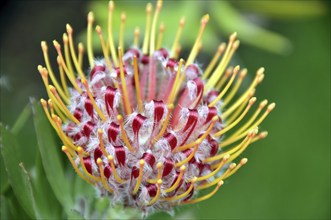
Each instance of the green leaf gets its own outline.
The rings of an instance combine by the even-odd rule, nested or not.
[[[67,214],[71,218],[82,218],[77,213],[72,211],[75,205],[74,202],[73,194],[70,190],[70,182],[66,179],[64,170],[61,161],[59,154],[61,148],[57,145],[53,136],[53,132],[47,119],[39,103],[32,101],[33,107],[33,116],[36,133],[37,137],[38,145],[41,156],[42,162],[47,178],[56,197],[59,201]]]
[[[31,219],[21,206],[17,200],[13,191],[11,187],[8,191],[6,191],[5,195],[1,196],[1,219],[27,219],[25,220]]]
[[[21,152],[20,152],[16,141],[16,137],[2,125],[0,125],[1,133],[1,139],[0,141],[2,157],[7,171],[8,179],[15,194],[19,202],[26,212],[31,218],[36,218],[36,217],[30,192],[26,185],[26,181],[19,166],[21,162]]]
[[[32,178],[33,188],[33,192],[36,199],[36,203],[41,214],[44,219],[48,219],[53,218],[60,219],[63,211],[62,207],[61,207],[59,202],[55,196],[49,183],[46,178],[46,175],[43,168],[41,161],[41,157],[38,151],[36,159],[34,170]]]
[[[7,190],[10,185],[9,186],[8,180],[7,173],[6,173],[4,161],[1,158],[0,163],[0,189],[1,195]]]
[[[30,175],[25,168],[22,162],[19,165],[21,170],[21,174],[23,177],[24,185],[28,192],[29,196],[34,212],[37,219],[41,219],[42,218],[41,216],[39,207],[37,207],[36,202],[35,195],[32,186],[31,178]]]

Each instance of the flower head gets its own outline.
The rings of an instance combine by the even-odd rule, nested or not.
[[[67,32],[63,36],[63,49],[57,41],[53,42],[58,55],[57,59],[61,82],[57,80],[50,64],[46,42],[41,43],[47,67],[37,66],[50,99],[41,101],[47,117],[64,144],[62,148],[78,175],[86,181],[100,190],[101,194],[108,197],[115,203],[121,203],[126,206],[135,207],[147,212],[154,210],[171,210],[174,205],[196,203],[207,199],[216,193],[222,183],[248,161],[244,157],[238,164],[232,163],[250,144],[266,136],[267,132],[258,132],[258,127],[274,107],[274,103],[267,106],[267,100],[262,101],[253,114],[247,114],[257,99],[253,97],[256,86],[264,79],[264,67],[257,70],[256,76],[244,92],[237,94],[247,73],[246,69],[240,70],[240,66],[228,67],[231,58],[239,44],[235,33],[231,35],[227,44],[222,43],[206,69],[194,62],[201,48],[202,36],[209,19],[208,14],[202,17],[196,40],[187,59],[180,59],[180,36],[185,24],[184,18],[180,20],[178,30],[173,44],[170,50],[161,47],[164,28],[162,23],[157,34],[156,27],[163,1],[158,1],[153,15],[151,3],[147,5],[146,31],[141,48],[139,28],[135,30],[133,46],[125,51],[123,37],[126,16],[122,13],[120,28],[119,48],[115,46],[112,29],[116,24],[111,23],[114,6],[112,0],[109,4],[109,21],[106,41],[100,25],[96,27],[103,53],[101,58],[95,59],[92,44],[92,28],[94,21],[93,12],[88,13],[87,42],[87,52],[89,68],[86,76],[83,70],[83,44],[79,43],[77,52],[74,44],[72,27],[67,24]],[[199,197],[198,192],[210,188],[210,192]],[[68,80],[73,87],[67,86]]]

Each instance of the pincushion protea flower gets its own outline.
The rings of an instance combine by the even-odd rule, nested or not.
[[[109,17],[106,41],[100,26],[96,26],[102,49],[102,58],[95,59],[92,44],[92,28],[94,21],[93,12],[88,13],[87,40],[87,54],[90,67],[86,76],[83,70],[83,44],[79,42],[77,54],[73,40],[73,28],[67,24],[67,33],[63,34],[64,51],[57,41],[53,42],[58,55],[57,59],[61,81],[57,81],[49,60],[46,42],[41,43],[47,68],[37,66],[50,98],[47,102],[42,99],[41,103],[50,122],[65,145],[62,148],[78,175],[83,179],[100,190],[101,194],[110,198],[112,202],[140,209],[145,213],[155,210],[170,211],[174,205],[196,203],[207,199],[216,193],[223,181],[232,175],[248,161],[245,157],[236,165],[233,161],[252,143],[265,137],[267,132],[258,132],[257,128],[275,106],[264,100],[249,117],[245,117],[256,101],[254,94],[256,86],[264,79],[264,68],[258,69],[255,78],[242,94],[237,93],[248,70],[227,66],[239,44],[235,33],[231,35],[227,44],[222,43],[205,70],[194,62],[201,48],[202,36],[209,19],[208,15],[203,16],[196,40],[186,61],[178,58],[180,54],[180,38],[185,22],[184,18],[180,21],[173,45],[170,50],[161,47],[164,28],[162,23],[158,35],[156,30],[157,22],[163,1],[158,2],[153,16],[152,5],[148,3],[145,33],[142,48],[139,48],[139,29],[135,29],[133,46],[125,51],[123,37],[126,17],[123,12],[121,19],[119,45],[116,51],[113,38],[112,23],[114,4],[111,0],[109,4]],[[198,192],[205,189],[211,189],[209,193],[199,197]],[[72,83],[73,89],[67,86],[67,79]],[[265,107],[264,113],[260,115]]]

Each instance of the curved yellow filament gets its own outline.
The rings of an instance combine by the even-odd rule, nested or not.
[[[254,97],[250,99],[248,104],[246,108],[242,114],[233,122],[225,127],[225,128],[218,132],[213,135],[216,137],[220,136],[228,131],[238,124],[244,117],[247,113],[253,104],[255,103],[256,99],[255,97]]]
[[[136,93],[136,97],[138,108],[138,110],[141,114],[143,111],[143,109],[141,96],[140,85],[138,69],[138,63],[137,58],[135,55],[133,58],[134,73],[134,77]]]
[[[139,175],[137,179],[137,181],[135,185],[134,189],[132,193],[134,196],[137,193],[141,184],[143,176],[143,171],[145,163],[145,162],[142,158],[139,163],[140,166],[139,171]]]
[[[113,193],[114,192],[109,186],[106,181],[104,174],[104,171],[102,167],[102,162],[101,158],[98,158],[97,160],[97,164],[99,168],[100,176],[101,174],[101,181],[104,187],[109,193]]]
[[[163,22],[160,24],[158,36],[157,40],[156,47],[157,50],[161,48],[164,34],[165,28],[165,26]]]
[[[105,60],[108,67],[110,71],[113,69],[111,64],[110,62],[109,53],[106,45],[102,34],[102,30],[100,26],[98,24],[96,27],[96,31],[98,34],[102,49]]]
[[[118,115],[117,118],[118,121],[120,126],[122,139],[124,142],[127,148],[132,152],[136,151],[135,150],[130,143],[130,142],[127,136],[125,129],[124,130],[123,117],[120,115]]]
[[[233,70],[232,76],[227,84],[224,89],[222,89],[221,93],[207,106],[209,107],[213,107],[225,94],[228,90],[232,84],[240,68],[239,66],[236,66]]]
[[[100,129],[98,129],[98,137],[100,145],[101,150],[104,155],[107,156],[109,155],[105,148],[103,140],[103,131]]]
[[[125,180],[121,179],[117,172],[115,167],[114,160],[113,156],[109,155],[108,154],[107,158],[110,163],[112,170],[112,171],[114,175],[115,180],[119,183],[121,184],[126,182]]]
[[[143,54],[147,54],[148,50],[150,35],[151,24],[151,20],[152,4],[150,3],[148,3],[146,7],[146,26],[144,38],[142,50],[143,52]]]
[[[200,143],[207,137],[213,128],[218,119],[218,116],[214,116],[212,119],[212,121],[209,126],[207,130],[205,131],[204,132],[202,136],[198,139]],[[174,151],[183,151],[192,147],[196,144],[196,142],[192,142],[190,143],[179,147]]]
[[[180,167],[180,172],[177,178],[177,179],[173,185],[169,188],[164,190],[164,193],[168,193],[173,191],[177,188],[183,177],[184,173],[186,169],[186,165],[185,167],[184,165]]]
[[[200,202],[206,200],[210,198],[214,195],[215,195],[218,190],[223,184],[224,182],[221,180],[220,180],[214,190],[208,194],[198,198],[191,200],[189,200],[181,202],[181,204],[192,204]]]
[[[92,185],[96,184],[81,173],[83,172],[81,172],[72,158],[72,157],[68,152],[68,148],[66,146],[62,146],[62,150],[67,156],[74,169],[79,176],[87,182]]]
[[[181,37],[183,30],[183,29],[185,25],[185,17],[182,17],[179,23],[179,26],[176,33],[175,38],[175,39],[171,48],[170,56],[173,57],[176,52],[177,49],[179,45],[179,41]]]
[[[188,189],[183,193],[179,195],[172,197],[163,198],[163,200],[168,201],[174,201],[179,200],[187,196],[192,191],[197,178],[195,176],[193,179],[192,177],[191,183]]]
[[[89,12],[88,15],[87,36],[87,51],[89,63],[90,67],[93,68],[94,66],[94,57],[92,41],[92,31],[94,20],[94,16],[93,12]]]
[[[62,101],[62,100],[59,96],[57,92],[56,88],[51,85],[49,85],[50,94],[50,98],[53,100],[54,104],[56,104],[66,115],[70,120],[77,124],[80,124],[80,122],[75,118]]]
[[[205,86],[206,88],[206,90],[208,90],[214,87],[223,74],[226,67],[228,63],[227,62],[228,58],[230,55],[231,49],[235,40],[237,36],[237,33],[235,32],[230,36],[226,51],[225,52],[221,61],[214,72],[212,74]]]
[[[119,57],[120,71],[120,77],[122,86],[123,96],[124,104],[124,108],[126,112],[127,116],[128,115],[132,113],[131,104],[130,105],[128,94],[126,82],[124,74],[123,59],[123,52],[122,48],[119,47],[118,50]]]
[[[154,53],[155,47],[156,28],[156,26],[160,11],[162,7],[162,0],[158,0],[152,23],[152,27],[150,35],[151,35],[150,38],[150,46],[149,50],[150,48],[149,54],[152,55]]]
[[[73,31],[72,27],[68,24],[67,23],[66,27],[68,35],[69,41],[69,46],[71,54],[72,59],[75,67],[81,79],[86,79],[86,78],[78,62],[78,59],[75,50],[73,39]]]
[[[201,22],[200,28],[196,39],[194,44],[189,55],[187,60],[186,65],[187,66],[193,63],[193,62],[197,55],[200,48],[200,46],[203,34],[205,30],[207,24],[209,20],[209,15],[207,14],[202,17]]]
[[[157,164],[157,168],[158,172],[157,177],[156,179],[147,179],[146,181],[151,184],[153,184],[157,183],[158,180],[161,179],[162,175],[162,168],[163,166],[161,162],[158,162]]]
[[[179,167],[189,162],[194,156],[198,149],[200,144],[201,144],[201,140],[199,139],[198,138],[195,142],[196,144],[193,150],[189,156],[183,160],[175,164],[175,167]]]
[[[84,163],[83,156],[83,151],[82,147],[77,147],[77,151],[79,156],[81,167],[82,165],[83,170],[87,176],[97,182],[100,182],[101,180],[100,178],[89,173],[86,168]]]
[[[154,139],[152,143],[154,144],[155,143],[162,137],[166,130],[170,120],[172,110],[174,109],[174,105],[173,104],[169,104],[168,106],[168,110],[167,115],[163,122],[162,123],[162,127],[159,133]]]
[[[153,204],[159,199],[161,191],[162,180],[160,178],[157,182],[158,187],[157,188],[157,192],[155,196],[148,204],[148,205],[152,205]]]
[[[94,98],[89,88],[89,87],[88,83],[86,79],[82,79],[81,82],[85,88],[91,102],[94,108],[99,116],[102,120],[103,121],[105,122],[107,120],[105,116],[100,109],[96,103]]]
[[[225,165],[227,161],[230,157],[230,155],[228,154],[224,156],[222,160],[219,164],[217,168],[210,173],[204,176],[202,176],[198,177],[196,181],[202,181],[207,179],[213,176]]]
[[[113,38],[112,31],[112,18],[114,7],[114,3],[113,1],[109,1],[108,14],[108,23],[107,27],[108,37],[108,43],[111,54],[111,56],[115,66],[118,66],[118,62],[117,55]]]
[[[226,45],[227,44],[223,43],[221,44],[220,44],[217,51],[214,55],[211,61],[204,72],[202,76],[203,81],[204,80],[208,78],[211,72],[214,68],[220,56],[221,56],[225,49]]]

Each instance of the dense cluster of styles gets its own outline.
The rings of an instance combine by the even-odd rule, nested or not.
[[[267,105],[267,99],[260,102],[253,113],[248,113],[256,101],[254,96],[255,88],[264,79],[264,68],[258,69],[255,77],[247,88],[238,93],[247,73],[245,68],[227,66],[239,44],[235,33],[230,36],[228,43],[221,43],[209,64],[204,69],[194,62],[201,48],[202,36],[209,19],[208,15],[203,16],[196,40],[186,60],[180,58],[180,39],[185,23],[185,18],[181,18],[171,49],[166,49],[161,46],[165,29],[162,22],[157,32],[158,19],[163,1],[158,1],[154,14],[151,3],[147,5],[145,33],[141,47],[139,27],[134,31],[132,48],[124,49],[124,31],[126,15],[122,14],[119,26],[119,47],[114,44],[113,17],[114,4],[111,0],[109,4],[109,16],[107,34],[103,33],[100,26],[96,26],[103,54],[101,59],[95,59],[92,44],[94,17],[91,11],[88,16],[87,37],[87,53],[89,64],[88,75],[84,74],[83,65],[84,48],[82,42],[75,48],[72,26],[67,25],[67,33],[63,33],[63,49],[57,41],[52,42],[58,54],[57,58],[60,80],[56,78],[49,59],[46,42],[41,43],[47,67],[37,66],[49,95],[48,101],[42,99],[41,103],[50,122],[63,142],[62,150],[66,154],[77,174],[86,181],[99,189],[102,195],[109,196],[112,202],[138,208],[146,212],[157,210],[169,211],[174,205],[196,203],[207,199],[216,193],[222,183],[248,161],[244,157],[238,164],[232,163],[250,144],[265,137],[268,132],[259,132],[258,127],[274,107],[274,103]],[[212,189],[200,197],[198,192],[204,189]],[[69,81],[71,86],[66,86]]]

